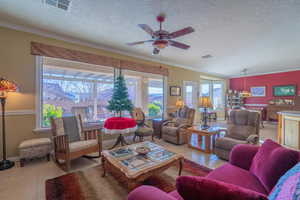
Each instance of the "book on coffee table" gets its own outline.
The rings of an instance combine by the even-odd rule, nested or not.
[[[133,155],[134,154],[132,149],[128,148],[118,148],[120,149],[111,150],[109,153],[113,156],[117,158],[125,157],[131,155]]]
[[[135,155],[135,156],[129,158],[121,161],[121,163],[127,167],[131,170],[139,170],[143,168],[153,164],[153,161],[144,156],[139,155]]]

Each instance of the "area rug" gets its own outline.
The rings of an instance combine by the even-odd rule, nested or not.
[[[70,173],[56,178],[50,179],[46,181],[46,199],[49,200],[126,200],[128,194],[128,190],[108,173],[105,177],[102,177],[102,173],[103,171],[101,165],[94,167],[81,171]],[[151,185],[161,189],[166,192],[169,192],[175,189],[175,185],[176,179],[178,175],[178,166],[173,166],[168,169],[162,173],[154,176],[150,178],[143,183],[145,185]],[[198,164],[192,161],[185,159],[182,171],[182,175],[186,175],[205,176],[212,170],[208,168]]]

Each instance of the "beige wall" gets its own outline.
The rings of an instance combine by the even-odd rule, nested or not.
[[[150,62],[106,51],[57,40],[44,37],[29,33],[21,32],[5,28],[0,28],[0,77],[4,77],[16,81],[20,88],[20,93],[9,94],[6,107],[8,111],[35,110],[35,95],[36,91],[35,84],[35,57],[30,54],[30,42],[34,41],[63,47],[92,53],[101,55],[105,55],[117,58],[121,58],[131,60],[138,60],[145,63],[150,63]],[[7,151],[9,157],[18,155],[17,146],[23,140],[36,137],[48,137],[48,134],[38,133],[34,133],[32,131],[35,127],[35,114],[26,114],[22,115],[18,114],[19,115],[7,115]],[[163,65],[169,68],[168,85],[182,85],[184,80],[190,80],[199,81],[201,73],[176,67]],[[174,105],[177,98],[175,97],[168,97],[168,106]]]

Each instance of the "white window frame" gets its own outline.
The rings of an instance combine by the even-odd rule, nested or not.
[[[198,105],[198,99],[199,95],[198,90],[199,92],[198,86],[198,82],[196,81],[183,81],[183,100],[185,103],[186,105],[186,87],[188,86],[192,86],[192,103],[193,107],[191,108],[197,109]]]
[[[36,129],[44,129],[46,128],[42,128],[41,124],[42,114],[42,107],[43,103],[42,94],[43,83],[42,83],[43,65],[43,57],[41,56],[37,56],[35,57],[36,67],[36,98],[35,103],[36,121]]]
[[[167,76],[163,76],[163,101],[164,99],[163,106],[163,111],[162,118],[166,119],[168,118],[167,107],[168,95],[169,97],[168,90],[168,78]]]
[[[74,81],[80,81],[90,83],[93,85],[93,91],[92,89],[94,105],[93,106],[93,114],[94,112],[93,120],[96,120],[97,112],[98,114],[97,99],[97,91],[98,87],[97,87],[99,83],[106,83],[113,84],[113,81],[101,81],[85,79],[65,78],[67,77],[62,78],[58,77],[54,77],[51,79],[55,80],[59,80]],[[42,92],[43,87],[42,87],[41,88],[41,100],[40,100],[42,103],[40,107],[41,111],[39,112],[42,112],[43,100]],[[50,79],[52,77],[50,76],[46,76],[42,78],[46,78]],[[40,83],[41,87],[43,83],[42,79],[41,78],[41,85]],[[39,117],[42,118],[42,115]],[[41,126],[42,125],[39,125],[43,128],[45,128]],[[41,124],[41,119],[40,122]],[[61,68],[63,68],[62,66]],[[42,68],[43,70],[43,67]]]
[[[216,111],[220,111],[224,110],[225,106],[225,80],[216,80],[202,79],[201,81],[200,79],[199,90],[199,95],[200,97],[202,93],[201,88],[201,84],[209,84],[209,97],[211,98],[212,104],[213,102],[213,95],[214,97],[213,84],[216,83],[221,83],[222,85],[222,106],[217,108],[218,109],[213,109]]]
[[[35,130],[37,131],[42,130],[48,130],[50,129],[46,127],[42,127],[42,120],[43,92],[43,63],[44,57],[42,56],[35,56],[36,72],[36,92],[35,105],[36,121],[35,126],[36,126]],[[144,76],[137,76],[139,79],[137,87],[142,89],[137,89],[136,94],[136,106],[141,106],[146,113],[148,113],[148,81],[144,81],[144,79],[157,79],[155,78],[151,78],[148,76],[142,77]],[[166,76],[162,76],[163,86],[163,112],[161,117],[166,117],[167,99],[168,94],[166,94],[168,86],[168,80]],[[114,70],[113,74],[115,75],[118,74],[118,70]],[[132,76],[130,75],[122,74],[126,76]]]
[[[166,105],[166,99],[165,101],[167,94],[166,96],[165,91],[168,91],[164,88],[166,88],[165,83],[165,78],[167,77],[163,76],[161,81],[162,81],[163,96],[163,100],[162,104],[163,108],[162,111],[161,116],[152,117],[155,118],[164,118],[165,114],[166,107],[165,103]],[[148,103],[149,95],[149,80],[156,80],[156,81],[160,79],[158,78],[147,78],[147,87],[146,91],[147,94],[145,100],[146,98],[145,102],[146,106],[145,104],[145,113],[147,113],[147,118],[150,119],[152,118],[149,115],[148,111],[148,107],[149,101]]]

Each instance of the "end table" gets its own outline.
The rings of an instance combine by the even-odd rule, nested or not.
[[[162,124],[168,120],[161,118],[155,118],[153,119],[152,120],[152,124],[154,132],[154,135],[158,137],[160,140],[162,137],[162,133],[161,128],[162,130]]]
[[[202,130],[201,125],[197,126],[193,126],[187,129],[188,133],[188,145],[190,148],[194,148],[198,150],[202,151],[206,153],[212,153],[212,149],[213,149],[216,137],[220,137],[220,131],[225,130],[224,128],[217,126],[211,126],[211,127],[207,129],[203,129]],[[192,135],[195,134],[196,134],[198,138],[197,145],[193,145],[192,142]],[[203,145],[203,136],[205,138],[205,142],[204,140],[205,145]]]

